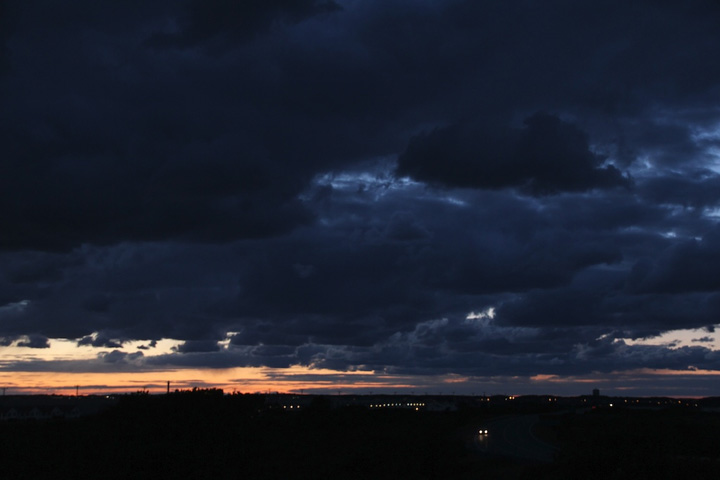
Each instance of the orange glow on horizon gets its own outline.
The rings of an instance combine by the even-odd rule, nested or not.
[[[645,368],[629,371],[623,373],[631,374],[654,375],[701,375],[718,376],[720,375],[720,371],[712,370],[693,369],[689,370],[654,369]]]
[[[239,367],[226,369],[181,369],[145,372],[88,373],[28,372],[0,372],[0,386],[15,394],[75,394],[76,386],[81,394],[133,393],[144,389],[152,393],[165,393],[169,381],[171,390],[197,388],[220,388],[227,392],[256,393],[261,392],[294,393],[317,390],[339,390],[395,388],[414,388],[411,383],[383,375],[376,375],[371,372],[340,372],[295,366],[285,369]]]
[[[624,371],[615,371],[608,373],[597,373],[588,375],[576,376],[564,376],[548,374],[541,374],[532,376],[531,381],[540,383],[544,382],[551,383],[565,383],[569,382],[578,383],[596,383],[600,381],[611,381],[619,379],[626,379],[634,377],[673,376],[720,376],[720,371],[712,370],[702,370],[698,369],[686,370],[656,369],[642,368]]]
[[[556,388],[571,395],[584,393],[586,385],[596,385],[611,392],[642,389],[655,378],[678,379],[683,376],[690,378],[718,378],[720,371],[702,370],[667,370],[640,369],[573,376],[541,374],[530,377],[467,377],[456,374],[429,376],[395,375],[370,371],[338,371],[297,366],[282,369],[263,367],[240,367],[224,369],[172,369],[141,372],[118,372],[108,373],[86,372],[46,372],[0,371],[0,388],[5,388],[7,394],[54,394],[75,395],[77,388],[80,395],[126,394],[144,390],[154,394],[165,393],[169,380],[171,391],[198,388],[219,388],[228,393],[351,393],[355,392],[396,393],[450,393],[450,389],[461,394],[475,393],[489,389],[503,390],[512,389],[520,395],[531,393],[556,394]],[[682,396],[693,397],[693,392],[682,392]]]

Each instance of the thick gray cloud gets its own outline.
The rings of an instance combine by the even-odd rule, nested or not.
[[[700,239],[689,239],[674,243],[652,260],[645,258],[640,260],[633,266],[632,275],[629,279],[629,287],[636,291],[666,294],[678,294],[696,292],[717,292],[720,287],[715,268],[720,260],[720,229],[716,226]]]
[[[177,347],[176,351],[180,353],[203,352],[212,352],[219,351],[220,349],[216,341],[198,340],[191,340],[185,342]]]
[[[14,343],[16,346],[36,349],[42,349],[50,347],[49,339],[43,335],[35,334],[29,334],[31,335],[26,335],[6,337],[0,337],[0,345],[5,346],[9,346]]]
[[[276,22],[281,21],[296,23],[316,14],[337,11],[340,7],[335,2],[327,0],[274,0],[237,2],[225,0],[199,1],[187,1],[186,10],[180,18],[178,31],[155,33],[148,39],[147,44],[154,47],[177,48],[191,48],[199,45],[218,44],[247,41],[257,34],[264,33]]]
[[[111,348],[115,349],[122,348],[122,342],[112,338],[108,337],[104,331],[96,335],[89,335],[82,338],[78,340],[77,345],[80,346],[86,345],[90,345],[94,347],[102,347]]]
[[[585,191],[596,188],[629,187],[631,182],[613,165],[602,166],[604,159],[590,151],[586,135],[573,125],[547,114],[535,114],[525,120],[525,128],[521,130],[458,126],[443,128],[411,139],[408,148],[399,158],[398,173],[431,183],[438,183],[445,186],[487,188],[491,189],[517,187],[535,194],[550,194],[565,191]]]
[[[109,5],[83,0],[60,2],[0,2],[0,332],[5,346],[48,347],[58,337],[103,350],[96,371],[183,366],[309,366],[418,375],[576,375],[629,368],[718,368],[710,341],[679,348],[624,343],[673,329],[713,327],[720,312],[720,286],[714,273],[720,259],[717,228],[720,77],[718,33],[720,5],[708,0],[681,2],[583,2],[369,1],[135,2]],[[162,337],[181,341],[171,354],[155,357],[152,349]],[[140,351],[131,351],[132,340],[143,340]]]

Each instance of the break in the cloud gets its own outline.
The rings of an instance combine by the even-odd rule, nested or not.
[[[679,2],[486,2],[442,0],[428,2],[340,0],[169,2],[106,5],[85,0],[0,3],[0,220],[0,335],[6,354],[4,369],[73,369],[101,372],[230,367],[310,368],[393,376],[423,386],[429,378],[583,378],[626,371],[717,371],[714,326],[720,317],[718,208],[720,204],[720,67],[707,59],[719,57],[720,5],[710,0]],[[674,342],[652,343],[666,332],[693,331]],[[172,348],[155,348],[172,338]]]

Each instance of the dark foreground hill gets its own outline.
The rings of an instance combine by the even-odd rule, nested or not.
[[[116,405],[98,414],[74,418],[55,418],[39,421],[7,421],[0,423],[0,478],[75,478],[294,479],[455,479],[501,478],[516,479],[600,479],[715,478],[720,470],[720,445],[717,441],[720,419],[716,413],[675,409],[647,410],[611,409],[541,412],[533,434],[558,448],[552,462],[535,462],[507,455],[498,455],[478,449],[473,437],[477,426],[528,412],[496,411],[485,408],[463,408],[456,411],[433,412],[408,409],[334,408],[320,397],[299,411],[268,407],[265,395],[225,395],[213,391],[160,396],[132,395],[121,397]]]

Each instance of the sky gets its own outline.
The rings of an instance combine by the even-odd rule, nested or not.
[[[93,0],[0,0],[0,385],[17,394],[126,391],[215,386],[226,390],[339,393],[585,394],[697,396],[720,395],[720,67],[720,4],[717,0],[489,1],[465,0],[178,0],[99,2]]]

